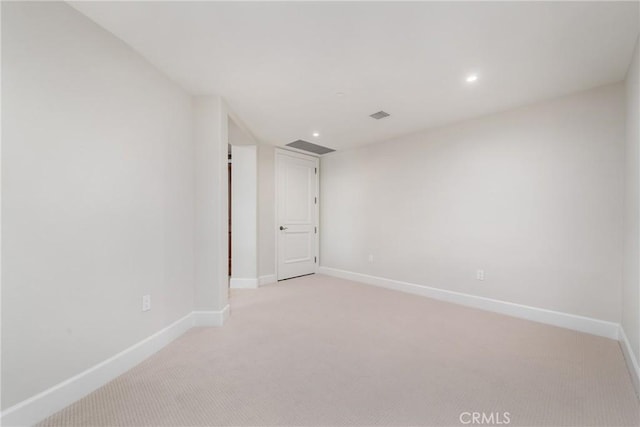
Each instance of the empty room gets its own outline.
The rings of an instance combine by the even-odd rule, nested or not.
[[[1,267],[0,425],[11,426],[640,426],[640,1],[543,2],[241,1],[1,1]]]

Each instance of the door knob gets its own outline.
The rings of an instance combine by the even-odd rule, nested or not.
[[[279,229],[282,230],[286,230],[289,228],[282,226],[280,226]]]

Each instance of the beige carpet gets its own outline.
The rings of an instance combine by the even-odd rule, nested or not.
[[[89,425],[116,426],[205,425],[334,425],[461,426],[460,413],[483,412],[504,423],[506,411],[512,426],[534,426],[640,425],[639,407],[620,348],[616,341],[324,276],[308,276],[253,290],[234,291],[231,301],[231,316],[224,328],[196,328],[189,332],[140,365],[85,398],[44,421],[43,426]]]

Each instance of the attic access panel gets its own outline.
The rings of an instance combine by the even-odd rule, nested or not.
[[[336,150],[330,148],[315,144],[307,141],[301,140],[296,140],[296,141],[286,144],[286,146],[309,152],[320,155],[327,154]]]
[[[386,112],[381,110],[382,111],[379,111],[370,115],[370,117],[375,118],[373,119],[379,120],[390,116],[390,114]]]

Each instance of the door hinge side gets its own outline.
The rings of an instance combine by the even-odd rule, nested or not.
[[[314,204],[317,204],[317,197],[314,197]]]
[[[317,174],[317,168],[314,168],[314,172],[316,176]]]
[[[314,263],[317,263],[317,257],[314,257]]]
[[[317,234],[317,226],[314,226],[314,234]]]

